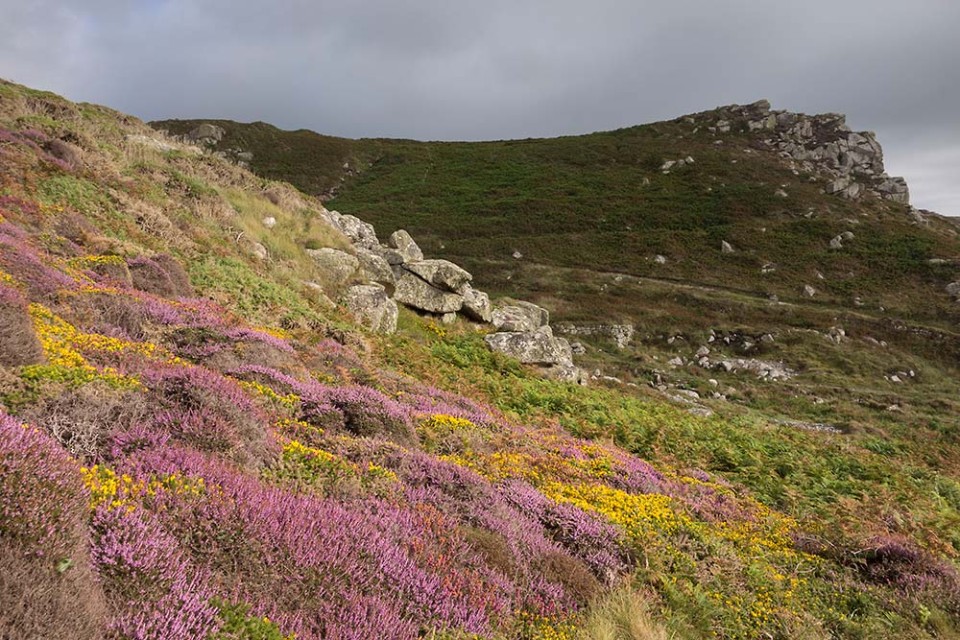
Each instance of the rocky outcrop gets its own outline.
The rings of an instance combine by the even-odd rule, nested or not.
[[[567,340],[555,337],[551,328],[547,324],[533,331],[523,332],[498,332],[490,334],[484,339],[492,349],[513,357],[525,364],[550,365],[556,365],[572,361],[572,352]]]
[[[399,303],[422,313],[431,314],[444,324],[456,321],[458,314],[476,322],[493,325],[496,331],[486,336],[486,343],[490,349],[518,359],[522,363],[537,366],[544,376],[583,384],[587,376],[573,363],[573,349],[566,339],[555,336],[549,322],[549,311],[530,302],[510,300],[494,309],[488,294],[472,287],[473,276],[458,265],[444,259],[426,259],[414,239],[404,230],[392,233],[386,244],[380,244],[373,226],[353,216],[325,210],[321,213],[329,224],[343,233],[350,242],[356,255],[330,248],[307,251],[338,287],[360,278],[365,282],[348,287],[339,301],[362,325],[375,332],[390,333],[396,330]],[[632,336],[632,325],[609,325],[603,331],[621,345],[626,345]]]
[[[522,363],[538,365],[546,376],[566,381],[581,383],[585,382],[585,374],[573,363],[573,349],[566,339],[556,337],[549,323],[549,314],[547,310],[528,302],[520,301],[512,301],[493,310],[492,315],[493,324],[499,331],[486,336],[486,343],[491,349],[516,358]]]
[[[441,259],[431,259],[404,263],[403,268],[419,277],[426,282],[439,289],[460,294],[464,291],[466,286],[472,281],[472,275],[452,262]]]
[[[208,123],[204,123],[196,127],[186,134],[186,138],[191,142],[203,144],[217,144],[222,140],[226,132],[222,127]]]
[[[445,314],[459,311],[463,304],[463,296],[457,293],[441,290],[409,271],[403,271],[396,280],[394,296],[397,301],[415,309],[437,314]]]
[[[475,321],[488,324],[492,322],[493,313],[492,315],[493,308],[491,302],[487,293],[472,288],[469,284],[464,288],[463,295],[463,305],[461,310],[464,315]]]
[[[534,304],[522,301],[512,301],[507,304],[498,307],[492,311],[492,322],[498,330],[508,332],[531,332],[542,326],[549,325],[549,312]]]
[[[424,259],[424,255],[417,244],[407,231],[401,229],[394,232],[388,239],[388,246],[396,251],[404,262],[416,262]]]
[[[389,334],[396,331],[398,315],[398,308],[396,302],[388,296],[386,289],[381,285],[377,284],[353,285],[343,295],[340,302],[362,325],[374,332]]]
[[[340,286],[348,282],[357,272],[360,267],[360,262],[358,258],[346,252],[331,248],[323,248],[319,249],[308,249],[307,253],[317,265],[328,276],[333,286]]]
[[[392,291],[395,283],[395,276],[391,266],[386,259],[376,252],[358,247],[356,256],[365,279],[386,286]]]
[[[825,192],[850,199],[858,199],[869,193],[898,203],[909,204],[909,189],[904,178],[887,176],[883,162],[883,151],[873,132],[866,131],[854,132],[846,124],[845,115],[833,113],[812,115],[772,110],[768,101],[762,100],[749,105],[733,105],[711,113],[712,122],[707,129],[716,134],[728,133],[739,124],[741,130],[764,133],[764,143],[778,151],[795,172],[805,172],[826,179]]]

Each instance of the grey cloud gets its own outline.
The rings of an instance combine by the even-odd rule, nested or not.
[[[581,133],[637,124],[730,103],[769,97],[776,107],[810,112],[843,111],[853,127],[876,130],[886,148],[889,169],[907,176],[917,205],[960,215],[960,132],[956,116],[960,102],[960,4],[950,0],[860,0],[771,3],[765,0],[678,0],[670,3],[629,0],[558,0],[416,1],[196,0],[0,0],[0,75],[85,100],[101,102],[148,119],[175,117],[226,117],[349,136],[392,136],[431,139],[480,139]]]

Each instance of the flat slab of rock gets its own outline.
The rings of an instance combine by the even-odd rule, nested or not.
[[[396,302],[388,296],[384,287],[378,284],[367,284],[350,287],[341,298],[340,302],[363,326],[375,332],[387,334],[394,333],[397,327],[398,309]]]
[[[474,289],[468,285],[464,288],[463,295],[464,299],[461,311],[467,317],[478,322],[489,323],[492,321],[492,305],[488,295],[484,292]]]
[[[360,266],[358,258],[346,252],[331,248],[323,248],[319,249],[307,249],[307,253],[330,280],[331,284],[340,285],[346,283],[356,273]]]
[[[456,293],[461,294],[472,279],[472,275],[454,263],[441,259],[430,259],[404,263],[404,268],[435,287]]]
[[[417,244],[407,231],[401,229],[394,232],[388,239],[388,246],[396,251],[402,258],[402,263],[422,261],[425,257]]]
[[[413,273],[402,271],[396,281],[394,295],[396,301],[418,310],[441,314],[456,312],[462,308],[464,298],[460,294],[442,290],[430,284]]]
[[[549,324],[549,312],[541,307],[525,301],[517,301],[504,306],[498,307],[492,312],[492,321],[497,330],[508,332],[527,332],[534,331],[538,328]]]
[[[572,350],[567,340],[554,337],[553,333],[549,326],[541,326],[534,331],[524,332],[498,332],[487,335],[485,339],[488,346],[493,350],[515,358],[524,364],[553,365],[572,363]]]

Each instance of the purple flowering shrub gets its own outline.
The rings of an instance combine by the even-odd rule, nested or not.
[[[124,372],[135,373],[147,389],[147,403],[154,408],[152,426],[179,441],[202,450],[218,452],[242,464],[259,464],[276,456],[276,445],[269,433],[270,417],[264,414],[237,382],[203,367],[150,361],[131,364],[140,366]]]

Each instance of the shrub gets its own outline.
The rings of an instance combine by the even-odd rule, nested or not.
[[[128,261],[128,266],[133,286],[142,291],[167,298],[188,297],[193,296],[193,291],[186,273],[176,260],[166,254],[159,254],[151,257],[141,256]]]
[[[35,428],[23,426],[16,420],[0,412],[0,562],[0,637],[21,640],[37,638],[95,640],[103,637],[105,608],[99,584],[91,569],[86,523],[88,498],[80,479],[79,468],[51,438]]]
[[[172,427],[175,434],[186,442],[201,449],[225,451],[222,447],[228,447],[230,457],[240,463],[258,465],[275,456],[275,447],[267,432],[268,419],[244,392],[237,382],[202,367],[193,366],[153,365],[142,372],[141,377],[150,390],[149,395],[159,408],[170,412],[167,422],[160,425],[165,428]],[[203,435],[204,423],[209,423],[212,432],[210,436]]]
[[[0,366],[13,367],[44,362],[44,358],[42,349],[34,331],[33,323],[28,312],[26,302],[20,294],[13,288],[0,284]]]
[[[106,452],[108,436],[115,431],[122,430],[139,421],[145,413],[143,399],[135,392],[122,392],[101,381],[94,381],[74,389],[67,389],[56,395],[42,398],[24,412],[24,416],[32,423],[42,427],[73,455],[82,460],[95,460]]]

